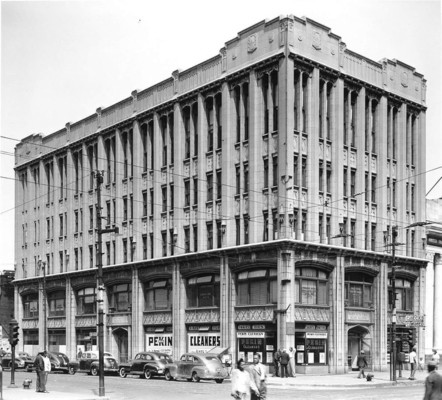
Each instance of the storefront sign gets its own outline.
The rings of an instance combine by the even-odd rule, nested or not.
[[[416,314],[414,315],[406,315],[404,321],[405,319],[405,326],[408,327],[425,327],[425,315],[420,315]]]
[[[252,328],[254,330],[265,330],[265,325],[253,325]]]
[[[238,325],[238,330],[250,330],[251,328],[251,326],[249,325]]]
[[[265,337],[265,332],[237,332],[237,337],[240,338],[246,337],[249,338],[260,338]]]
[[[370,312],[360,311],[347,310],[347,320],[355,321],[359,321],[370,322],[371,320],[370,316],[371,316]]]
[[[328,334],[326,333],[328,332],[306,332],[306,338],[317,339],[326,339]]]
[[[198,334],[196,333],[188,334],[188,352],[198,352],[203,353],[207,352],[213,348],[221,345],[220,337],[220,333],[213,333],[211,332],[207,333],[201,332]]]
[[[172,334],[146,334],[145,337],[146,343],[145,347],[145,351],[153,351],[162,352],[168,354],[172,354]]]

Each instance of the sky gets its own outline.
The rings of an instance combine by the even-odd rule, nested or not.
[[[328,27],[346,43],[348,49],[376,61],[386,58],[399,60],[413,67],[427,79],[427,138],[426,171],[434,170],[426,174],[427,193],[442,175],[442,161],[441,104],[441,2],[418,0],[403,1],[389,0],[378,1],[358,0],[264,0],[242,1],[225,0],[218,2],[189,0],[139,1],[1,1],[1,71],[0,236],[1,240],[0,271],[14,268],[14,148],[20,139],[36,133],[48,135],[62,129],[67,122],[75,122],[95,113],[97,107],[106,107],[128,97],[135,88],[142,90],[170,77],[174,69],[184,70],[218,54],[220,49],[240,31],[262,20],[292,14],[298,17],[306,16]],[[442,179],[427,198],[442,198]]]

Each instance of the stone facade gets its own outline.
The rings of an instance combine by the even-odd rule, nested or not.
[[[88,292],[96,287],[96,208],[98,191],[92,171],[104,171],[101,200],[104,225],[119,227],[120,234],[103,233],[106,328],[105,347],[123,360],[146,348],[170,351],[177,357],[186,350],[207,351],[214,347],[225,347],[235,360],[259,352],[270,369],[272,354],[278,347],[296,347],[298,373],[343,372],[353,368],[356,354],[365,348],[376,371],[387,368],[389,313],[388,297],[391,227],[398,226],[397,266],[399,291],[398,326],[404,352],[413,341],[423,350],[422,331],[407,339],[407,321],[422,309],[426,260],[421,238],[426,234],[423,227],[406,228],[412,223],[425,220],[425,79],[414,68],[394,59],[375,62],[347,49],[341,38],[316,21],[289,16],[262,22],[242,31],[222,48],[219,55],[185,71],[174,71],[172,77],[146,90],[133,92],[130,97],[48,136],[32,135],[23,139],[16,149],[16,239],[16,314],[26,337],[39,329],[39,340],[43,342],[43,316],[40,310],[31,310],[34,299],[43,302],[39,255],[47,267],[48,329],[49,342],[72,357],[80,349],[96,346],[95,320]]]

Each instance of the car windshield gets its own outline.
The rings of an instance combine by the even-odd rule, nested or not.
[[[158,355],[158,357],[160,360],[164,360],[168,362],[172,362],[171,356],[170,358],[168,355]]]
[[[114,356],[110,353],[105,352],[104,355],[104,356],[108,357],[112,357]]]
[[[219,363],[219,358],[214,356],[206,356],[205,359],[210,362],[216,362],[218,361]]]

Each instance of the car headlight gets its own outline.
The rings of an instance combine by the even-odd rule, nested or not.
[[[158,368],[158,373],[163,373],[164,370],[161,368],[159,370]]]

